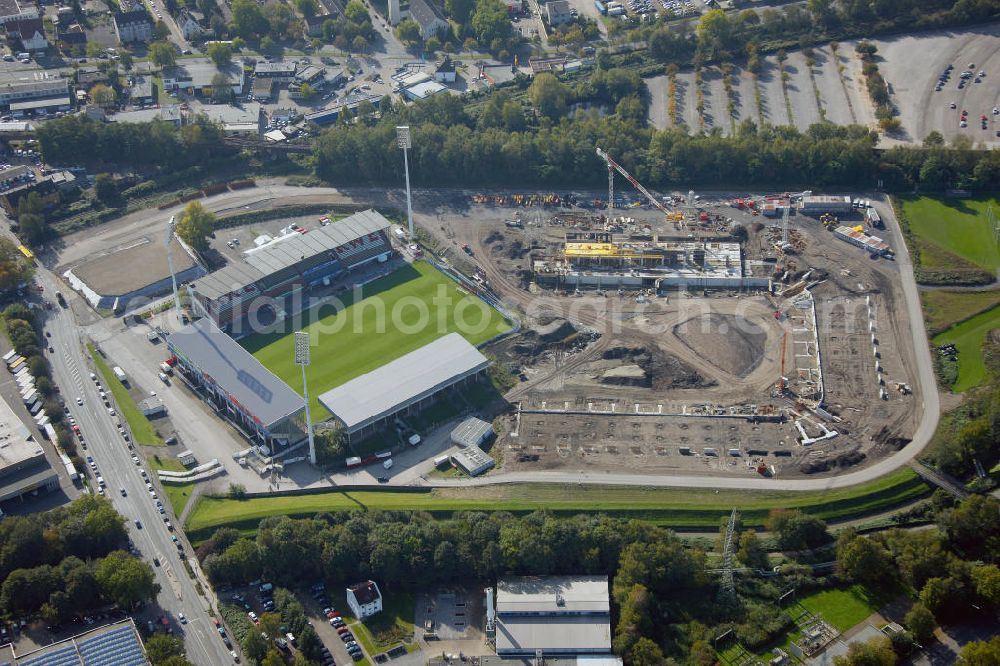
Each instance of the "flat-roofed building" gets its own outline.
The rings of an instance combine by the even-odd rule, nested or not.
[[[372,434],[390,425],[398,414],[418,412],[438,400],[443,392],[460,384],[478,380],[490,365],[489,360],[458,333],[450,333],[365,374],[320,395],[319,400],[342,426],[349,440],[356,441]]]
[[[58,489],[59,481],[57,474],[51,467],[40,444],[31,439],[30,431],[17,416],[6,400],[0,399],[0,502],[21,498],[31,493],[48,492]]]
[[[564,656],[580,654],[611,654],[610,600],[607,576],[551,576],[547,577],[513,577],[500,579],[497,585],[495,619],[497,655],[502,656],[532,656],[540,653],[544,656]]]

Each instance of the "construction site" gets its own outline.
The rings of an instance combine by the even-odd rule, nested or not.
[[[473,277],[478,287],[525,313],[522,331],[488,348],[520,381],[506,396],[511,406],[497,444],[505,470],[582,470],[640,474],[675,473],[795,477],[840,473],[875,461],[907,444],[919,421],[921,400],[899,271],[892,259],[891,242],[874,235],[891,208],[846,197],[813,197],[811,192],[741,195],[693,193],[654,196],[599,150],[609,169],[608,198],[569,193],[556,197],[479,197],[458,215],[439,214],[427,224],[432,248]],[[615,194],[614,175],[625,176],[633,188]]]

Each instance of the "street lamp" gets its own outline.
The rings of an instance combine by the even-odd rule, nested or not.
[[[414,235],[412,209],[408,164],[408,149],[412,149],[412,142],[409,126],[396,126],[397,142],[397,146],[403,150],[406,188],[408,230],[409,234],[409,241],[413,243]]]
[[[294,362],[301,367],[302,371],[303,389],[303,394],[309,443],[309,454],[311,464],[316,465],[317,463],[312,421],[310,413],[309,402],[309,397],[306,376],[306,368],[310,362],[310,342],[309,333],[302,331],[297,331],[294,335]]]

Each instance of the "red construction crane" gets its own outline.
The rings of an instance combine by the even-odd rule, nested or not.
[[[596,154],[603,159],[607,163],[609,182],[608,211],[609,218],[613,212],[614,190],[614,171],[617,171],[625,177],[634,187],[647,197],[649,201],[666,215],[670,216],[671,212],[660,202],[640,183],[606,153],[600,147],[596,147]]]

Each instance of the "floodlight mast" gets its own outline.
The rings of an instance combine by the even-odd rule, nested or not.
[[[309,396],[306,375],[306,368],[310,362],[310,342],[309,333],[302,331],[297,331],[294,335],[294,362],[302,368],[303,393],[309,446],[310,463],[316,466],[317,462],[314,437],[309,402]]]
[[[397,146],[403,150],[404,158],[404,165],[406,189],[408,231],[408,240],[412,243],[414,239],[414,234],[412,208],[410,183],[408,165],[408,151],[412,146],[412,140],[409,126],[396,126],[397,140]]]

